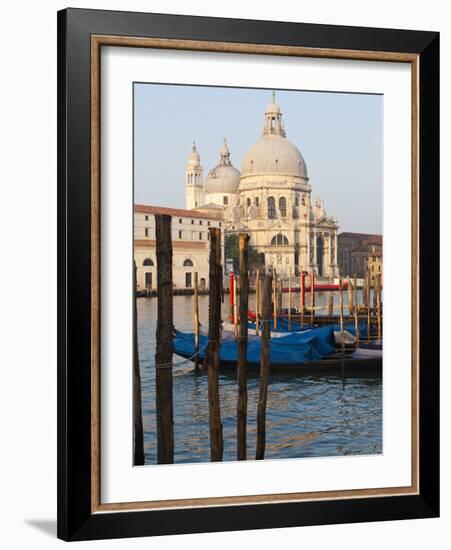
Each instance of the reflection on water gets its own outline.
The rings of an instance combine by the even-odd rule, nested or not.
[[[271,372],[268,396],[267,419],[267,439],[265,459],[362,454],[382,453],[382,382],[380,378],[350,378],[343,381],[341,377],[281,375]],[[173,368],[175,463],[210,461],[207,390],[207,378],[206,374],[194,375],[192,363],[184,363]],[[156,311],[157,302],[156,298],[140,298],[138,304],[139,346],[143,401],[143,412],[146,464],[156,464],[155,370],[154,366]],[[236,460],[236,417],[237,385],[233,373],[221,373],[220,378],[220,391],[224,441],[224,460]],[[248,381],[248,458],[255,457],[256,439],[256,417],[259,382],[258,374],[250,374]],[[174,316],[176,328],[183,330],[193,330],[193,297],[174,297]],[[208,297],[200,297],[200,322],[206,326],[208,317]],[[315,293],[316,303],[327,302],[326,293]],[[223,319],[227,319],[229,306],[225,303]],[[181,358],[174,354],[174,362],[183,362]],[[253,299],[250,295],[251,308]]]

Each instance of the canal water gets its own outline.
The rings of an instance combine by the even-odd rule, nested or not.
[[[283,375],[271,372],[268,393],[265,459],[377,454],[382,452],[382,381],[381,377],[347,378],[328,376],[299,376],[292,374]],[[175,463],[206,462],[210,460],[207,386],[207,375],[194,375],[193,365],[174,355],[174,363],[181,363],[173,368]],[[156,298],[139,298],[138,303],[138,330],[140,365],[142,382],[145,464],[156,464],[155,368],[154,363],[157,302]],[[224,441],[224,460],[236,460],[236,416],[237,384],[233,372],[221,373],[219,378]],[[247,448],[248,458],[255,457],[256,439],[256,421],[259,381],[258,373],[248,377],[248,435]],[[177,295],[174,299],[174,325],[181,330],[193,331],[193,297]],[[208,296],[200,296],[200,322],[206,327],[208,318]],[[316,305],[327,304],[327,293],[317,292],[315,296]],[[228,319],[229,309],[226,297],[222,319]],[[253,295],[250,299],[252,309]]]

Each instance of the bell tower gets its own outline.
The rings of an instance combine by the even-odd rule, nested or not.
[[[186,204],[186,208],[190,210],[197,208],[203,205],[204,199],[203,170],[200,161],[200,157],[196,148],[195,142],[193,143],[192,151],[189,156],[185,174]]]

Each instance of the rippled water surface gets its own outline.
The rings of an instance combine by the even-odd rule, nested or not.
[[[362,454],[382,453],[382,378],[346,378],[327,376],[318,377],[310,376],[282,375],[271,372],[267,408],[267,437],[265,458],[271,459],[278,458],[311,457]],[[173,368],[175,463],[210,461],[207,391],[207,378],[206,374],[194,375],[192,363],[184,363]],[[139,345],[143,400],[143,412],[146,464],[156,463],[155,371],[154,365],[156,312],[157,302],[155,298],[139,298],[138,306]],[[224,441],[224,460],[236,460],[236,412],[237,386],[234,374],[227,372],[220,375],[220,391]],[[248,380],[248,437],[247,446],[248,458],[255,457],[256,435],[256,416],[259,381],[258,374],[250,374]],[[177,328],[183,330],[193,330],[193,297],[174,297],[174,321]],[[200,297],[201,324],[207,325],[208,297]],[[223,319],[227,318],[228,307],[226,303]],[[183,362],[181,358],[174,355],[174,362]],[[318,292],[317,300],[323,299]]]

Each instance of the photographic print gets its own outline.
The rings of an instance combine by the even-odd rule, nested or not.
[[[383,216],[382,95],[290,90],[217,87],[134,82],[133,89],[134,233],[135,288],[134,361],[134,465],[375,455],[383,453],[383,243],[382,226]]]

